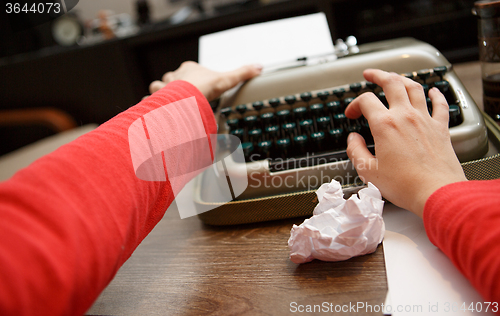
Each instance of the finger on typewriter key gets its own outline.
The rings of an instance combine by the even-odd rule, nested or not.
[[[264,107],[264,103],[261,101],[257,101],[252,104],[252,105],[254,109],[254,110],[259,111]]]
[[[279,98],[273,98],[268,100],[269,104],[274,108],[275,108],[279,106],[281,102]]]
[[[312,96],[310,92],[305,92],[301,94],[300,95],[301,100],[307,102],[311,100],[312,98]]]
[[[232,108],[230,107],[224,107],[226,108],[222,108],[220,112],[221,116],[225,117],[226,119],[232,112]]]
[[[239,119],[230,119],[226,121],[227,125],[229,126],[230,130],[233,130],[239,127],[240,122]]]
[[[246,104],[240,104],[236,106],[236,111],[240,113],[240,114],[244,114],[245,113],[247,109]]]
[[[440,67],[435,67],[433,70],[434,74],[440,77],[441,82],[442,81],[444,76],[447,72],[447,67],[445,66],[438,66]]]
[[[327,108],[329,113],[335,114],[342,113],[342,109],[341,105],[339,101],[330,101],[332,102],[328,102],[326,105]]]
[[[289,95],[284,98],[284,99],[287,104],[292,105],[296,102],[296,98],[295,95]]]
[[[330,95],[328,91],[321,91],[317,93],[317,97],[321,100],[323,101],[327,100],[328,96]]]

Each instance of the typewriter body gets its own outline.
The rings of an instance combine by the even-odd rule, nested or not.
[[[248,183],[247,188],[236,200],[241,201],[317,189],[321,184],[335,179],[345,185],[360,183],[356,172],[345,153],[346,139],[349,132],[354,131],[361,133],[367,140],[369,147],[376,155],[367,122],[362,118],[355,120],[346,119],[342,112],[350,101],[362,92],[373,91],[383,102],[384,94],[380,87],[366,82],[361,73],[367,68],[377,68],[405,75],[423,84],[426,89],[435,86],[444,92],[450,105],[450,133],[454,149],[460,161],[464,162],[480,158],[485,154],[488,148],[487,134],[482,114],[454,72],[452,66],[438,50],[428,44],[408,38],[373,43],[359,46],[359,51],[329,62],[280,70],[258,76],[224,95],[216,112],[218,124],[218,133],[236,136],[241,140],[245,161],[226,161],[225,167],[233,179],[246,176]],[[215,171],[210,168],[200,177],[196,198],[205,202],[211,202],[210,188],[227,181],[224,170]],[[215,160],[221,160],[228,155],[223,143],[219,142]]]

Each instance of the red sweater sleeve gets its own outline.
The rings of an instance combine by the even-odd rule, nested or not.
[[[427,201],[424,210],[424,224],[430,241],[439,248],[451,259],[454,264],[486,300],[492,302],[500,302],[500,179],[485,181],[469,181],[450,184],[436,191]]]
[[[174,198],[170,181],[145,181],[138,178],[134,169],[128,137],[129,129],[132,123],[154,110],[177,101],[189,98],[196,101],[206,135],[216,133],[216,123],[207,100],[196,88],[187,82],[175,81],[135,106],[120,114],[91,132],[62,147],[15,174],[11,179],[0,184],[0,315],[76,315],[85,313],[134,250],[162,217]],[[176,163],[181,168],[200,159],[195,153],[196,147],[183,145],[184,158]],[[187,118],[176,120],[175,126],[170,126],[168,130],[184,135],[191,133],[192,122]],[[164,114],[174,110],[177,116],[184,110],[169,107]]]

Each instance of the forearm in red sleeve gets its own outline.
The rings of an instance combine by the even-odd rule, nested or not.
[[[500,180],[492,180],[488,181],[469,181],[450,184],[436,191],[427,201],[424,211],[424,224],[430,241],[442,250],[462,273],[482,295],[486,301],[500,302]]]
[[[175,81],[135,106],[120,114],[91,132],[62,147],[15,174],[11,179],[0,184],[0,315],[43,315],[82,314],[86,311],[143,239],[161,218],[175,197],[166,171],[165,181],[146,181],[138,178],[132,162],[128,132],[132,123],[139,119],[144,121],[146,114],[163,107],[162,111],[167,118],[175,111],[176,123],[165,129],[175,137],[190,139],[192,132],[190,117],[178,118],[183,110],[167,105],[184,100],[196,102],[206,135],[216,134],[216,125],[208,102],[196,88],[187,82]],[[194,144],[185,144],[182,148],[183,159],[176,162],[180,169],[188,170],[199,157]],[[162,154],[164,168],[168,165],[168,154],[178,155],[177,150],[166,145]],[[177,186],[193,177],[195,173],[180,177]],[[161,127],[146,124],[144,128],[153,126],[149,134],[159,132]]]

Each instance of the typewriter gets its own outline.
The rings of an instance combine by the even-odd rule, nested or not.
[[[362,73],[365,68],[376,68],[398,73],[419,82],[426,92],[432,87],[436,87],[443,92],[450,106],[449,129],[454,149],[461,163],[483,157],[488,149],[487,133],[482,114],[454,72],[452,66],[438,50],[426,43],[410,38],[404,38],[361,45],[354,54],[348,54],[336,60],[315,65],[291,68],[264,74],[249,81],[240,87],[224,95],[216,112],[219,135],[232,135],[240,140],[244,158],[225,162],[225,170],[219,170],[222,176],[214,176],[214,171],[208,170],[204,173],[205,180],[200,180],[198,199],[210,202],[210,187],[226,182],[228,173],[235,177],[246,177],[248,182],[245,190],[238,197],[234,196],[236,201],[267,198],[295,192],[313,190],[333,178],[345,185],[359,185],[356,172],[346,154],[346,141],[348,133],[355,131],[363,135],[370,150],[375,154],[369,126],[364,118],[355,120],[347,119],[343,113],[346,106],[357,96],[367,91],[375,93],[383,103],[387,105],[384,93],[380,87],[364,80]],[[219,141],[216,160],[228,155],[224,143]],[[428,108],[432,113],[432,105],[428,98]]]

